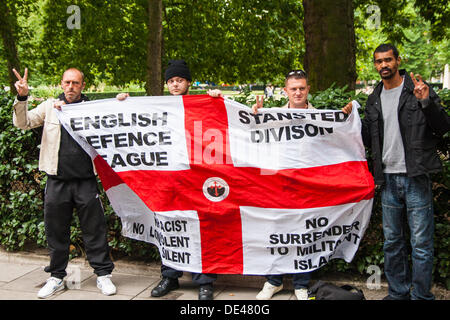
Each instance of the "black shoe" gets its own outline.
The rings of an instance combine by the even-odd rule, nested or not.
[[[199,288],[199,294],[198,299],[201,300],[213,300],[213,286],[209,284],[207,285],[201,285]]]
[[[179,284],[178,279],[175,279],[164,277],[163,278],[159,283],[151,292],[151,296],[154,297],[161,297],[165,295],[171,291],[179,288]]]

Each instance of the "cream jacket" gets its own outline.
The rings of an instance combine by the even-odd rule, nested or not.
[[[57,175],[58,160],[61,132],[61,125],[57,117],[55,109],[53,106],[57,99],[51,98],[39,104],[36,108],[28,111],[28,101],[19,101],[16,99],[13,106],[14,110],[13,117],[13,122],[16,127],[25,130],[32,129],[38,127],[43,126],[39,162],[39,170],[43,171],[50,175]]]

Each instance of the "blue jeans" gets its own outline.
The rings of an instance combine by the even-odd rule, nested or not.
[[[300,289],[304,288],[307,289],[311,278],[311,272],[306,272],[308,273],[303,273],[293,274],[293,283],[294,289]],[[266,278],[270,284],[274,285],[275,286],[279,286],[283,284],[283,276],[285,275],[267,275]]]
[[[389,295],[395,299],[421,299],[431,300],[435,297],[430,291],[432,283],[434,223],[433,210],[433,201],[430,178],[425,175],[410,178],[403,174],[385,174],[386,182],[381,191],[383,217],[384,247],[384,271],[389,284]],[[407,222],[410,232],[410,241],[412,249],[412,273],[409,266],[406,238],[405,222]]]

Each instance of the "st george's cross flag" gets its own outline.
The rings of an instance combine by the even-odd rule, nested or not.
[[[108,99],[64,106],[58,114],[61,123],[91,157],[113,209],[121,219],[124,236],[154,244],[158,247],[163,264],[182,271],[227,274],[278,274],[307,272],[321,267],[333,258],[342,258],[349,263],[355,254],[369,222],[374,194],[374,181],[368,169],[361,137],[361,123],[357,109],[359,105],[353,101],[353,111],[349,116],[337,110],[270,108],[254,114],[248,107],[231,100],[202,95],[135,97],[124,100]]]

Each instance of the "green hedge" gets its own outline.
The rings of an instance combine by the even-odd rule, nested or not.
[[[36,141],[37,131],[21,132],[12,126],[12,100],[2,92],[0,92],[0,153],[1,157],[0,172],[0,245],[9,250],[22,248],[29,239],[41,245],[45,243],[42,208],[42,192],[44,184],[43,177],[37,170],[38,166],[37,158],[39,152]]]
[[[43,218],[43,192],[46,176],[38,171],[38,159],[40,130],[22,131],[12,126],[12,109],[13,99],[0,90],[0,246],[7,250],[21,250],[30,245],[46,246]],[[450,137],[447,132],[439,147],[444,166],[443,172],[433,176],[433,184],[436,228],[435,235],[435,253],[434,280],[446,284],[450,289],[450,232],[448,202],[449,204],[450,175],[449,148]],[[377,190],[371,221],[357,253],[351,264],[339,259],[333,260],[325,267],[316,272],[316,276],[331,271],[352,272],[364,275],[369,265],[376,265],[383,268],[383,241],[380,198]],[[110,206],[102,190],[102,198],[109,230],[108,237],[114,258],[125,256],[146,260],[159,260],[158,250],[150,244],[122,237],[121,232],[121,222]],[[331,88],[308,97],[316,108],[341,108],[351,99],[357,99],[363,107],[368,97],[364,94],[357,95],[342,88]],[[85,254],[78,219],[74,214],[71,238],[71,256],[77,256]],[[255,96],[246,89],[242,94],[232,98],[250,106],[255,102]],[[265,107],[278,107],[287,103],[286,99],[266,99]],[[446,106],[450,106],[450,90],[443,89],[438,93]],[[91,99],[106,97],[92,94]],[[30,108],[34,108],[38,102],[32,102]],[[363,108],[359,111],[363,115]]]

